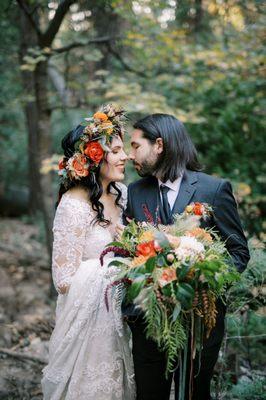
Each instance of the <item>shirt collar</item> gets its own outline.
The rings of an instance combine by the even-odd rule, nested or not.
[[[162,185],[164,185],[168,187],[170,189],[176,192],[179,190],[180,184],[181,181],[183,177],[183,173],[181,173],[180,177],[179,177],[175,180],[172,182],[169,180],[167,180],[164,184],[159,178],[158,180],[159,188]]]

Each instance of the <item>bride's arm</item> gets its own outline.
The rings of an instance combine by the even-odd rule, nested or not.
[[[68,197],[63,197],[57,209],[54,221],[53,229],[54,239],[53,245],[52,264],[53,281],[57,291],[61,294],[67,293],[73,276],[81,263],[84,246],[87,223],[88,223],[88,209],[85,204],[77,199],[66,196]]]

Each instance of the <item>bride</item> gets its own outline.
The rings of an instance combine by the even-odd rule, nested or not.
[[[114,279],[115,267],[107,268],[108,259],[101,268],[99,257],[106,244],[113,240],[115,232],[115,225],[121,222],[122,211],[126,204],[126,187],[120,183],[124,178],[124,170],[127,157],[123,145],[123,111],[106,104],[91,118],[86,119],[86,126],[81,125],[66,135],[62,142],[64,157],[59,164],[59,171],[62,181],[59,192],[59,203],[55,215],[53,231],[54,235],[52,268],[54,284],[59,294],[57,302],[55,328],[52,334],[49,346],[49,362],[43,371],[42,387],[45,400],[116,400],[135,400],[133,363],[129,346],[129,334],[120,314],[119,293],[113,293],[111,301],[112,307],[107,311],[104,299],[106,286]]]

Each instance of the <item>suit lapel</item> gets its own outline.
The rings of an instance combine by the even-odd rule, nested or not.
[[[178,196],[173,207],[172,214],[179,214],[183,212],[185,208],[189,203],[196,189],[197,176],[196,172],[187,170],[185,170],[184,173],[181,183]]]

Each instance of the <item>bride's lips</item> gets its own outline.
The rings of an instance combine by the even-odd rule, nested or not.
[[[125,169],[125,164],[121,164],[116,166],[119,170],[124,171]]]

